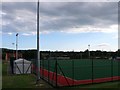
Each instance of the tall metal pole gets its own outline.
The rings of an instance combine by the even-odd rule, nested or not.
[[[40,79],[40,58],[39,45],[39,0],[38,0],[37,7],[37,83]]]
[[[12,43],[13,47],[13,58],[14,56],[14,44],[16,43]]]
[[[16,59],[18,59],[18,32],[16,35]]]
[[[88,55],[90,59],[90,45],[88,45]]]

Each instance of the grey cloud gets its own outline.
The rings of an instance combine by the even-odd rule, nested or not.
[[[2,12],[7,13],[4,15],[2,15],[2,18],[3,22],[9,22],[9,24],[3,25],[2,28],[3,33],[11,32],[15,33],[13,32],[17,33],[15,32],[21,32],[25,33],[23,32],[28,32],[36,30],[36,3],[22,2],[6,2],[8,3],[4,2],[6,3],[2,3]]]
[[[61,30],[65,28],[65,29],[78,26],[80,27],[83,26],[92,25],[100,27],[105,27],[113,24],[117,24],[117,13],[118,9],[117,7],[117,3],[109,3],[101,2],[103,3],[89,2],[90,3],[82,2],[68,2],[70,3],[65,3],[63,4],[65,5],[61,5],[64,3],[48,3],[50,4],[46,3],[41,3],[41,8],[40,10],[41,16],[45,16],[49,17],[47,21],[46,20],[46,24],[44,20],[43,19],[44,25],[41,26],[41,29],[44,30],[58,30],[62,29]],[[52,21],[51,18],[55,18],[53,17],[59,18],[55,20],[53,19]],[[54,4],[58,4],[56,5]],[[48,8],[47,6],[48,4]],[[58,7],[56,6],[58,5]]]
[[[66,30],[66,31],[71,28],[76,28],[90,25],[92,26],[101,27],[99,28],[109,27],[110,25],[117,24],[117,16],[118,10],[117,2],[105,2],[107,3],[103,2],[100,3],[96,2],[58,2],[40,2],[40,30],[41,32],[48,31],[59,31]],[[25,33],[28,32],[32,32],[36,30],[36,10],[37,4],[33,2],[29,3],[31,2],[8,2],[2,4],[2,11],[7,14],[2,16],[3,21],[9,22],[11,23],[2,26],[3,28],[3,32],[9,32],[7,31],[16,32],[21,32]],[[16,20],[17,17],[20,17],[21,19],[17,21]]]
[[[37,5],[36,7],[37,4],[33,2],[3,2],[2,5],[2,9],[3,11],[9,13],[7,12],[11,13],[15,11],[16,10],[22,10],[20,9],[24,10],[22,9],[26,10],[25,9],[33,12],[36,13],[36,9]]]

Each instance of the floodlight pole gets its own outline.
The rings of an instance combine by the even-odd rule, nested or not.
[[[12,43],[13,47],[14,48],[14,44],[16,43]],[[14,49],[13,50],[13,58],[14,56]]]
[[[88,49],[89,59],[90,57],[90,45],[88,45]]]
[[[16,35],[16,59],[18,59],[18,32]]]
[[[36,82],[37,84],[40,79],[40,58],[39,45],[39,0],[38,0],[37,7],[37,80]]]

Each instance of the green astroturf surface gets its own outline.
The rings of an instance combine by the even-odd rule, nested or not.
[[[103,59],[93,59],[95,60],[89,59],[79,59],[75,60],[57,60],[58,65],[57,66],[57,73],[63,75],[63,72],[65,76],[76,80],[83,80],[92,79],[92,75],[94,79],[101,78],[105,78],[113,76],[111,75],[115,76],[120,76],[120,75],[118,75],[118,66],[120,63],[120,61],[111,60]],[[44,68],[50,71],[55,72],[55,64],[56,60],[42,60],[41,63],[43,68]],[[92,69],[92,64],[93,64],[93,68]],[[92,73],[93,70],[93,75]],[[113,64],[113,68],[112,66]],[[93,60],[93,63],[92,62]],[[114,72],[111,72],[112,71]]]

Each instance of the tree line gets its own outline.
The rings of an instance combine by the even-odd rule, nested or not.
[[[40,59],[47,59],[51,57],[70,57],[70,59],[81,59],[96,58],[103,59],[107,59],[113,57],[111,58],[119,57],[120,55],[120,49],[118,49],[118,50],[114,52],[110,51],[104,51],[98,50],[94,51],[90,51],[87,49],[88,50],[76,52],[72,51],[40,51]],[[17,50],[19,51],[17,52],[22,54],[22,58],[29,59],[37,59],[37,50]],[[5,57],[6,53],[12,53],[16,51],[11,49],[2,48],[2,59],[5,60]],[[89,55],[90,52],[90,57]]]

